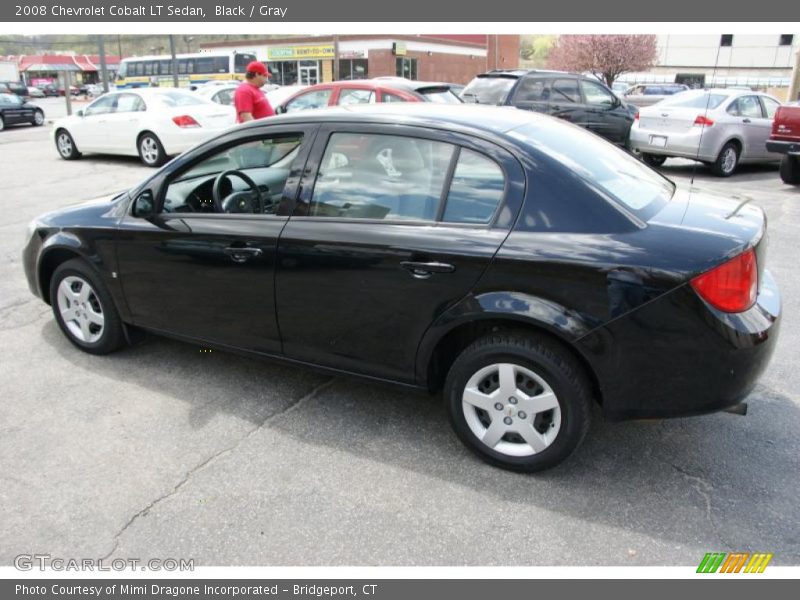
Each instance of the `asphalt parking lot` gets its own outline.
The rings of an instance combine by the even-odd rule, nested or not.
[[[158,338],[103,358],[80,353],[60,334],[48,307],[29,293],[19,261],[27,223],[38,214],[133,185],[151,172],[135,159],[89,156],[72,163],[57,157],[47,127],[14,127],[0,134],[3,218],[0,222],[0,349],[0,564],[10,565],[18,554],[46,554],[67,558],[194,558],[197,565],[697,565],[707,551],[757,551],[774,553],[773,565],[800,565],[800,372],[798,358],[800,189],[781,184],[776,167],[747,167],[725,181],[688,161],[668,160],[662,171],[682,185],[713,191],[754,202],[767,210],[770,226],[769,267],[782,289],[784,314],[780,340],[773,361],[750,399],[748,417],[720,414],[690,419],[612,423],[596,418],[583,447],[561,467],[537,476],[516,475],[487,466],[469,453],[450,430],[440,399],[217,352],[204,353],[194,346]]]

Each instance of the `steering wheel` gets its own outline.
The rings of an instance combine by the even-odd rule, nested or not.
[[[246,174],[238,170],[227,170],[220,173],[215,179],[212,188],[212,195],[215,213],[263,213],[264,208],[261,192],[255,182]],[[222,181],[231,176],[236,176],[247,184],[250,189],[246,191],[235,191],[222,198],[221,193]]]

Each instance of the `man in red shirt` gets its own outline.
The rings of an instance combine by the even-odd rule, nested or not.
[[[237,88],[234,97],[234,103],[237,115],[237,122],[241,123],[274,115],[274,111],[260,88],[268,82],[269,72],[263,63],[256,61],[251,61],[246,68],[245,81]]]

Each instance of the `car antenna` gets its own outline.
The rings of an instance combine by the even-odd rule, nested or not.
[[[703,123],[698,143],[697,152],[691,177],[689,195],[689,203],[691,200],[691,196],[694,185],[694,181],[697,168],[702,140],[706,125]],[[718,47],[714,67],[712,71],[712,81],[716,81],[716,74],[718,66],[721,48],[721,42]],[[703,117],[706,121],[709,108],[711,93],[709,88]],[[688,202],[687,204],[687,210],[688,208]]]

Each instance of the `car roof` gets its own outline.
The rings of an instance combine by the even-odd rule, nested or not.
[[[488,77],[494,77],[517,78],[532,74],[565,74],[579,76],[581,74],[555,70],[533,69],[494,69],[476,76],[481,78]]]
[[[415,91],[431,87],[449,87],[450,83],[409,80],[402,78],[387,78],[350,80],[321,83],[306,87],[305,91],[338,87],[343,88],[394,89],[404,91]]]
[[[471,130],[475,133],[484,132],[497,135],[501,135],[521,126],[534,123],[551,123],[552,119],[544,115],[511,107],[499,107],[486,105],[462,104],[410,103],[357,104],[289,113],[243,124],[238,127],[256,127],[279,122],[286,123],[320,123],[331,122],[386,123],[438,128],[456,128],[460,130]]]

